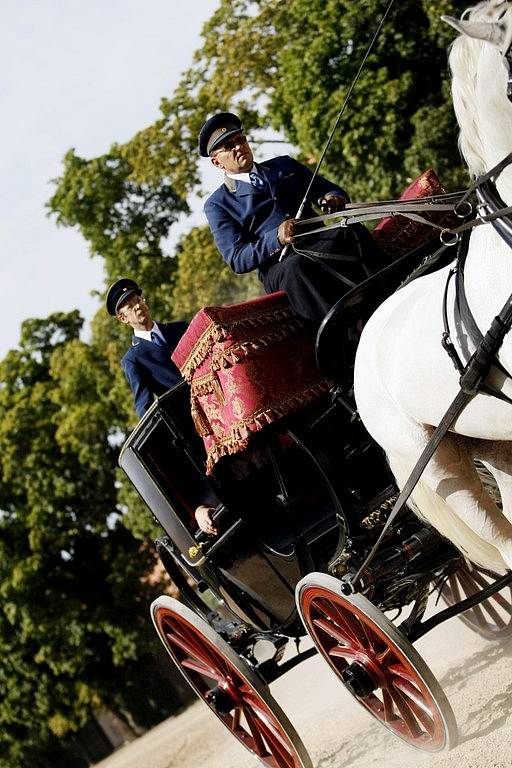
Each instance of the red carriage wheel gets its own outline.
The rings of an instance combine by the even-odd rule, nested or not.
[[[452,748],[456,741],[457,728],[452,710],[440,686],[430,670],[411,644],[381,612],[362,595],[342,596],[338,579],[321,573],[313,573],[300,580],[296,590],[297,603],[303,621],[317,648],[346,687],[364,708],[394,734],[413,747],[430,752]]]
[[[502,590],[461,614],[458,617],[470,628],[486,639],[502,640],[512,635],[512,586],[507,586]],[[440,589],[442,599],[450,606],[468,597],[485,588],[498,578],[499,576],[483,569],[465,560],[464,564],[444,581]]]
[[[243,745],[268,768],[312,768],[311,761],[297,733],[265,685],[255,673],[212,628],[209,624],[180,602],[167,596],[160,596],[151,606],[152,619],[159,636],[171,658],[200,698],[205,701],[218,718]]]

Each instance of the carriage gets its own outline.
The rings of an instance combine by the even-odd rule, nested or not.
[[[168,574],[180,589],[181,601],[162,595],[150,608],[156,630],[169,655],[196,692],[231,733],[264,764],[273,768],[303,768],[312,764],[298,734],[269,691],[269,684],[315,653],[320,653],[347,690],[377,721],[410,746],[432,753],[454,746],[458,734],[453,712],[437,680],[413,644],[434,627],[457,616],[486,639],[501,639],[512,634],[511,572],[499,576],[487,567],[474,565],[448,539],[408,507],[391,516],[399,491],[384,454],[359,418],[352,385],[355,350],[365,322],[414,272],[435,277],[453,257],[448,247],[440,258],[430,242],[402,256],[344,296],[325,318],[316,340],[316,359],[330,385],[300,408],[266,424],[250,436],[250,450],[242,462],[225,455],[214,472],[206,472],[207,455],[190,410],[191,392],[187,381],[179,384],[155,402],[123,446],[119,462],[164,531],[156,546]],[[208,496],[216,498],[215,520],[219,535],[211,536],[198,531],[193,512],[199,500]],[[313,645],[300,652],[299,640],[308,635]],[[480,476],[490,483],[483,465],[477,466]],[[490,0],[493,13],[501,3]]]
[[[496,582],[493,574],[469,565],[452,545],[408,511],[388,531],[379,552],[365,571],[360,591],[353,595],[346,588],[348,577],[357,571],[380,534],[398,493],[382,452],[361,423],[339,361],[328,350],[342,327],[346,330],[345,365],[350,357],[350,331],[412,267],[426,256],[424,246],[345,296],[324,321],[316,341],[317,359],[327,361],[332,386],[307,406],[278,420],[251,436],[251,452],[258,457],[242,475],[232,456],[220,461],[215,476],[205,474],[206,452],[191,415],[189,385],[183,381],[157,400],[123,446],[119,463],[149,507],[165,534],[155,543],[162,562],[181,594],[181,601],[162,595],[152,606],[153,623],[170,656],[198,694],[240,742],[267,765],[281,768],[311,765],[299,737],[269,692],[269,684],[318,650],[351,693],[381,723],[410,745],[432,752],[451,747],[457,738],[453,714],[439,684],[411,644],[434,626],[456,614],[484,637],[501,638],[512,632],[512,603],[507,586],[509,575]],[[199,499],[213,493],[218,503],[215,514],[218,536],[198,532],[193,513]],[[288,645],[309,634],[315,646],[290,655]],[[435,603],[440,593],[448,608],[425,620],[428,599]],[[384,613],[401,614],[393,624]]]

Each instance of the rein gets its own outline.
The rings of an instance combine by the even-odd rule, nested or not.
[[[471,225],[476,226],[473,220],[454,230],[459,244],[458,259],[461,263],[450,270],[444,293],[443,306],[443,318],[445,329],[443,336],[443,345],[461,375],[459,381],[460,389],[428,441],[394,505],[386,523],[376,542],[355,575],[349,575],[342,580],[342,591],[346,594],[354,593],[366,569],[374,557],[393,522],[402,511],[424,470],[446,433],[470,401],[480,392],[485,392],[511,403],[510,399],[488,387],[484,382],[506,335],[512,326],[512,293],[484,336],[477,329],[480,336],[476,349],[465,366],[450,341],[446,304],[449,283],[454,274],[459,281],[458,290],[458,302],[461,306],[461,297],[465,296],[463,280],[463,270],[469,241]],[[505,206],[496,189],[494,180],[512,161],[511,153],[489,172],[475,181],[458,204],[468,203],[467,199],[472,192],[476,192],[481,200],[478,223],[491,223],[506,243],[512,247],[512,222],[506,219],[512,212],[512,207]],[[485,208],[490,213],[482,213]]]

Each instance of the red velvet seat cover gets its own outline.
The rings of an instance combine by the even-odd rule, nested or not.
[[[384,218],[377,225],[373,231],[373,235],[382,249],[396,259],[435,238],[438,234],[435,229],[425,224],[396,215]],[[428,169],[411,183],[400,196],[399,200],[411,200],[419,198],[445,194],[446,192],[433,169]],[[421,213],[428,220],[447,227],[460,223],[454,214],[442,212],[430,213]]]
[[[320,375],[314,356],[314,338],[304,328],[289,304],[283,291],[235,305],[204,308],[195,316],[171,357],[191,387],[191,408],[197,431],[203,437],[207,453],[207,472],[211,472],[216,462],[224,456],[239,452],[247,447],[251,434],[309,403],[329,388],[329,382]]]

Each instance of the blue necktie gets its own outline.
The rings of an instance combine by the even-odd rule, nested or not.
[[[259,190],[260,190],[264,189],[266,185],[264,180],[256,173],[254,172],[250,172],[249,175],[250,181],[253,187],[254,187]]]
[[[161,347],[165,346],[165,345],[158,333],[154,332],[156,331],[151,331],[151,341],[156,344],[156,345]]]

